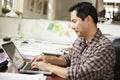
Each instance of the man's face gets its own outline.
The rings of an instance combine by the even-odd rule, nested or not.
[[[77,33],[78,37],[85,37],[86,35],[86,33],[88,29],[88,25],[86,20],[83,21],[82,19],[76,16],[77,12],[75,10],[71,12],[71,23],[72,21],[71,25],[72,29]]]

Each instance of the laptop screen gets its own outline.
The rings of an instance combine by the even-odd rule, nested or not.
[[[3,44],[2,46],[4,50],[13,62],[18,69],[21,69],[19,68],[23,67],[24,63],[24,60],[20,53],[16,47],[13,42],[8,42],[10,43]]]

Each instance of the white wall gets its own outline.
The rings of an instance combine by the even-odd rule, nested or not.
[[[26,20],[24,19],[21,24],[22,34],[23,32],[22,36],[27,39],[34,39],[41,40],[50,41],[54,43],[63,43],[67,44],[69,43],[73,43],[74,40],[76,36],[72,29],[69,28],[68,30],[69,24],[69,22],[67,21],[58,21],[42,20],[28,20],[28,19]],[[56,25],[54,27],[50,27],[51,22],[52,23]]]
[[[18,26],[19,20],[15,18],[2,18],[1,16],[0,21],[0,37],[7,37],[5,36],[17,37],[17,32],[18,34],[17,29],[18,31]]]
[[[111,35],[112,36],[120,37],[120,24],[98,24],[98,27],[101,29],[102,33],[106,34],[107,36]]]
[[[18,32],[19,24],[20,22],[21,35],[24,39],[30,39],[43,40],[50,41],[56,43],[56,42],[59,43],[67,43],[65,44],[71,43],[73,42],[76,36],[73,35],[75,35],[73,31],[70,30],[72,29],[68,29],[69,23],[67,21],[53,21],[54,22],[53,23],[56,22],[56,24],[58,24],[61,26],[55,29],[53,31],[49,31],[48,28],[49,25],[52,21],[45,20],[29,19],[23,19],[20,21],[20,19],[10,18],[0,18],[0,37],[2,38],[6,36],[10,36],[14,38],[17,38],[18,36]],[[64,31],[62,32],[58,32],[54,31],[55,30],[56,30],[61,29]],[[63,27],[63,28],[59,28],[61,27]]]
[[[32,19],[22,19],[21,22],[20,21],[20,19],[12,18],[4,18],[0,17],[0,36],[1,38],[7,36],[12,36],[13,38],[17,38],[18,36],[18,28],[19,22],[20,24],[21,30],[21,34],[24,39],[31,39],[42,40],[46,40],[54,42],[66,43],[70,43],[73,42],[76,37],[75,33],[71,30],[69,29],[67,33],[66,32],[68,25],[69,27],[69,22],[65,21],[53,21]],[[108,36],[108,34],[112,36],[115,37],[120,37],[120,25],[110,24],[98,24],[98,26],[101,30],[103,34],[107,34],[106,36]],[[53,32],[48,31],[49,22],[50,23],[52,22],[59,22],[56,24],[60,24],[60,25],[64,31],[61,37],[61,32],[60,34],[56,32],[52,31]],[[59,29],[61,29],[60,27]]]

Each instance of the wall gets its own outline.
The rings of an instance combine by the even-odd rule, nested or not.
[[[19,20],[15,18],[6,18],[0,17],[0,37],[7,37],[5,36],[17,37],[17,32],[18,34],[17,30],[18,32],[18,26]]]
[[[79,2],[79,0],[56,0],[56,4],[55,8],[56,6],[55,13],[55,19],[58,20],[69,20],[70,18],[69,8],[75,4]]]
[[[50,41],[54,43],[63,43],[67,44],[69,43],[73,43],[74,40],[76,36],[71,28],[69,28],[69,22],[65,21],[58,21],[42,20],[23,20],[21,24],[23,25],[21,25],[22,29],[22,34],[23,32],[22,36],[27,39],[34,39],[41,40]]]
[[[62,43],[66,44],[73,43],[74,39],[75,39],[76,35],[70,27],[69,29],[69,22],[65,21],[51,21],[45,20],[25,19],[19,20],[21,19],[9,18],[0,18],[0,37],[2,38],[6,36],[11,36],[12,38],[16,38],[20,37],[18,33],[22,34],[21,35],[21,37],[27,40],[28,39],[32,39],[41,40],[50,41],[54,43]],[[55,25],[51,27],[50,25],[52,22],[52,26],[53,24]],[[18,32],[19,28],[19,26],[21,31],[19,32]]]
[[[98,26],[102,32],[104,34],[110,38],[112,39],[112,38],[116,37],[120,37],[120,32],[119,34],[120,28],[120,24],[98,24]]]
[[[18,37],[19,33],[18,35],[19,32],[18,31],[20,26],[20,32],[21,36],[25,39],[29,39],[44,40],[53,42],[66,43],[66,44],[68,43],[72,43],[76,37],[76,35],[69,27],[69,22],[67,21],[51,21],[45,20],[29,19],[22,19],[22,20],[14,18],[4,18],[0,17],[0,36],[1,38],[6,36],[10,36],[14,38],[18,38],[19,36]],[[119,30],[120,32],[120,25],[114,24],[98,24],[98,26],[101,30],[103,33],[104,34],[107,36],[120,37]],[[53,25],[51,28],[50,23],[54,23],[54,27]]]

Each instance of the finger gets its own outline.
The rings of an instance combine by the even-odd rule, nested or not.
[[[34,62],[36,60],[37,56],[36,56],[29,62]]]
[[[31,65],[31,67],[36,65],[36,62],[32,62]]]
[[[31,69],[38,68],[37,66],[32,66]]]
[[[37,64],[39,63],[35,62],[32,62],[31,65],[31,69],[36,68],[37,68]]]
[[[30,63],[35,62],[39,59],[37,55],[36,57],[35,57],[29,62],[32,62]]]
[[[33,58],[30,62],[30,63],[34,62],[35,58]]]

